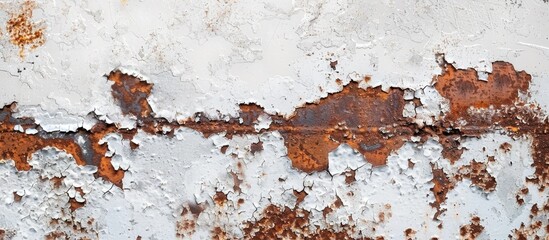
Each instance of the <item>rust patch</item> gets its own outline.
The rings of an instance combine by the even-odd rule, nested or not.
[[[224,193],[220,191],[217,191],[213,197],[214,202],[219,206],[223,206],[227,201],[227,195]]]
[[[204,207],[199,205],[195,203],[190,203],[182,209],[181,219],[177,221],[176,226],[176,236],[179,238],[190,237],[195,232],[196,224],[196,220],[200,215],[204,209]]]
[[[336,61],[331,61],[329,65],[330,65],[330,68],[335,71],[338,63],[337,59]]]
[[[302,201],[303,203],[303,201],[308,194],[304,191],[299,191],[293,190],[293,193],[296,198],[296,202],[295,206],[298,206]]]
[[[112,72],[106,77],[113,82],[112,89],[112,94],[114,98],[118,103],[124,115],[134,115],[139,120],[150,117],[152,110],[147,100],[152,90],[153,85],[144,81],[137,77],[127,74],[125,74],[118,70]]]
[[[80,130],[76,133],[49,133],[41,130],[38,125],[34,124],[34,120],[26,118],[21,119],[12,117],[13,112],[16,107],[15,103],[3,107],[0,111],[0,143],[0,155],[1,159],[12,159],[17,169],[21,171],[27,171],[31,169],[28,161],[34,152],[47,147],[54,147],[60,150],[64,151],[73,156],[78,165],[92,164],[99,167],[95,177],[101,177],[113,183],[118,187],[122,187],[122,179],[124,174],[122,170],[115,170],[110,162],[112,158],[104,156],[108,149],[106,144],[99,144],[102,138],[111,133],[119,133],[127,140],[132,139],[137,130],[129,130],[119,129],[112,125],[106,124],[102,122],[97,123],[90,131]],[[30,128],[39,130],[37,134],[28,134],[14,130],[16,125],[20,125],[25,129]],[[89,140],[90,145],[78,145],[77,136],[83,137]],[[89,153],[85,155],[83,150]]]
[[[10,37],[10,43],[20,48],[19,49],[19,56],[23,59],[25,56],[25,50],[32,50],[44,44],[45,42],[45,36],[44,34],[45,28],[42,23],[32,21],[33,11],[36,7],[36,3],[31,0],[27,0],[22,3],[18,12],[10,14],[10,18],[6,24],[6,29]]]
[[[349,170],[344,173],[345,175],[345,182],[346,184],[350,184],[356,181],[355,175],[356,177],[356,171],[354,170]]]
[[[124,176],[124,171],[119,169],[114,169],[111,163],[111,157],[107,157],[106,154],[108,150],[108,147],[106,143],[100,144],[101,139],[103,139],[108,134],[117,132],[121,134],[123,138],[130,141],[137,132],[137,130],[129,130],[119,129],[112,125],[106,124],[102,122],[99,122],[87,133],[91,143],[91,148],[90,150],[94,153],[92,159],[92,164],[97,166],[98,170],[95,177],[101,177],[121,188],[122,188],[122,180]]]
[[[450,160],[451,163],[454,163],[460,159],[462,154],[464,150],[460,145],[461,136],[457,134],[453,134],[449,135],[439,134],[440,138],[440,142],[443,147],[442,152],[442,156],[446,159]]]
[[[406,240],[411,240],[415,239],[415,237],[416,231],[410,228],[409,228],[404,231],[404,235]]]
[[[23,197],[24,196],[22,196],[18,194],[16,193],[18,192],[13,192],[14,202],[21,202],[21,201]]]
[[[0,143],[0,155],[1,159],[12,159],[14,162],[17,169],[27,171],[31,169],[31,167],[28,161],[33,153],[46,147],[54,147],[71,154],[79,165],[84,165],[86,162],[83,157],[82,151],[77,143],[71,139],[59,138],[45,138],[38,135],[40,134],[28,134],[14,130],[16,125],[20,125],[24,128],[29,127],[33,128],[37,127],[33,124],[34,120],[28,119],[18,119],[13,117],[12,113],[17,104],[13,103],[0,109]]]
[[[219,227],[215,227],[212,231],[212,240],[222,240],[229,239],[227,235],[223,229]]]
[[[497,184],[496,180],[493,176],[488,173],[486,164],[484,163],[473,160],[470,165],[466,165],[461,167],[458,171],[458,176],[457,174],[456,178],[459,182],[462,178],[468,178],[472,180],[472,184],[480,188],[486,192],[491,192],[495,190]]]
[[[412,133],[408,130],[404,131],[398,126],[404,126],[405,120],[401,115],[405,104],[403,97],[403,91],[399,89],[391,89],[387,92],[383,92],[380,88],[373,88],[363,89],[358,87],[358,83],[352,82],[340,92],[332,94],[316,103],[309,103],[296,110],[294,116],[285,122],[274,122],[271,130],[279,130],[285,139],[285,144],[288,150],[288,156],[292,161],[294,167],[307,172],[319,171],[327,169],[328,163],[328,154],[342,143],[346,143],[363,154],[368,162],[376,166],[384,165],[387,157],[393,149],[398,149],[403,143],[403,137]]]
[[[493,72],[488,75],[487,81],[479,80],[477,72],[473,69],[456,69],[450,64],[445,64],[446,67],[443,75],[438,76],[435,86],[436,89],[442,96],[450,101],[450,111],[445,117],[446,121],[454,122],[460,119],[471,120],[472,116],[467,110],[471,107],[479,109],[486,109],[490,107],[498,108],[512,105],[519,100],[519,92],[526,94],[532,77],[524,71],[516,72],[512,64],[504,62],[494,62],[492,65]],[[477,122],[477,127],[480,122]]]
[[[441,208],[441,204],[445,202],[447,194],[449,190],[453,189],[454,185],[450,180],[446,174],[442,169],[435,168],[434,164],[431,164],[433,177],[432,181],[434,185],[430,190],[434,193],[435,201],[429,204],[438,210],[434,215],[433,220],[438,220],[438,218],[446,209]]]
[[[352,228],[348,226],[342,226],[340,231],[325,229],[321,229],[315,228],[309,225],[309,212],[301,209],[291,209],[287,207],[279,207],[274,205],[270,205],[263,211],[262,218],[254,222],[244,222],[244,239],[328,239],[351,239],[350,233],[352,232]]]
[[[476,216],[473,216],[471,220],[470,224],[461,226],[460,229],[460,233],[461,239],[475,239],[483,232],[484,228],[480,223],[480,218]]]
[[[263,150],[263,143],[264,142],[260,141],[256,143],[252,143],[250,147],[250,152],[255,155],[255,153]]]

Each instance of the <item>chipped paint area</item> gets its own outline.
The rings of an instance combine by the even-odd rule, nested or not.
[[[549,4],[541,0],[505,1],[457,1],[438,3],[375,1],[82,1],[66,1],[0,0],[0,83],[0,227],[0,239],[460,239],[546,239],[549,234],[549,109],[547,60],[549,45],[546,23]]]

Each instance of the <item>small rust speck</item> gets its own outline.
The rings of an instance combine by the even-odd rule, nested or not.
[[[223,154],[225,154],[229,146],[228,145],[224,145],[220,148],[220,152]]]
[[[356,177],[356,171],[354,170],[349,170],[345,172],[345,180],[346,184],[350,184],[356,181],[355,175]]]
[[[336,70],[336,67],[338,63],[337,59],[336,61],[331,61],[330,63],[330,67],[332,70]]]
[[[500,146],[500,150],[501,148],[504,152],[508,152],[510,151],[512,147],[511,144],[510,144],[506,142],[502,143]]]
[[[296,198],[296,206],[298,206],[305,198],[308,194],[304,191],[299,191],[293,190],[293,193]]]
[[[18,192],[13,192],[14,200],[14,202],[21,202],[23,196],[21,196],[18,194],[16,193]]]

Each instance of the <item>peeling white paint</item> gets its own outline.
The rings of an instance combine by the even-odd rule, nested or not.
[[[354,226],[353,238],[382,236],[386,239],[402,239],[407,228],[415,230],[415,239],[458,239],[460,226],[468,224],[473,216],[479,216],[484,229],[479,239],[504,239],[523,223],[530,222],[530,210],[533,205],[543,206],[548,199],[549,190],[540,191],[524,180],[533,174],[530,136],[516,138],[497,132],[462,140],[463,155],[454,165],[443,157],[439,139],[429,139],[422,143],[418,137],[413,137],[390,155],[386,166],[374,167],[346,143],[330,153],[328,171],[306,173],[292,167],[282,135],[268,129],[274,122],[269,114],[293,115],[295,109],[339,91],[350,81],[368,79],[360,83],[362,87],[403,88],[406,100],[419,99],[420,106],[410,100],[402,115],[413,118],[420,127],[431,125],[449,111],[449,103],[432,87],[433,76],[441,72],[436,53],[443,53],[446,60],[458,68],[474,68],[481,79],[486,79],[494,61],[504,60],[534,76],[528,101],[538,104],[547,114],[549,98],[545,96],[549,40],[547,36],[548,4],[541,0],[420,2],[414,1],[212,1],[77,1],[38,1],[32,19],[46,24],[46,44],[29,52],[23,60],[0,24],[0,104],[19,103],[13,117],[32,117],[43,132],[53,133],[89,130],[100,121],[125,129],[137,129],[137,117],[124,116],[111,92],[112,83],[104,77],[116,68],[155,85],[148,101],[156,117],[182,122],[199,111],[212,120],[239,116],[239,103],[256,103],[266,110],[254,124],[256,134],[228,136],[222,133],[206,137],[193,129],[164,127],[164,134],[151,135],[140,129],[134,139],[126,140],[119,134],[108,134],[99,142],[106,145],[113,168],[125,171],[122,188],[95,176],[98,167],[77,165],[73,156],[54,148],[45,148],[32,154],[30,171],[18,171],[10,159],[3,159],[0,165],[0,227],[9,239],[40,239],[57,230],[73,238],[110,239],[172,239],[182,233],[193,233],[182,237],[196,239],[212,238],[212,229],[219,227],[230,237],[244,238],[243,223],[257,221],[269,205],[297,207],[310,213],[308,224],[311,229],[341,230],[343,225]],[[484,163],[497,182],[496,191],[487,193],[474,186],[469,179],[460,180],[448,193],[439,220],[432,220],[437,210],[429,204],[434,202],[432,164],[450,176],[473,160]],[[4,23],[23,1],[0,1],[0,22]],[[530,189],[523,205],[516,203],[515,196],[524,187]],[[182,215],[183,208],[204,207],[198,216]],[[38,135],[38,129],[15,125],[15,131]],[[194,221],[193,230],[178,229],[178,221]],[[216,192],[222,192],[228,201],[220,206],[214,201]],[[76,231],[64,221],[85,226],[87,231]],[[70,198],[85,205],[71,212]],[[252,153],[250,145],[263,143],[263,150]],[[506,152],[500,149],[502,143],[509,143],[513,151]],[[307,193],[300,203],[293,191]],[[345,176],[352,171],[355,179],[348,184]],[[497,159],[495,163],[487,162],[488,155]],[[338,198],[342,206],[333,207]],[[140,146],[132,151],[131,143]],[[14,194],[23,197],[16,202]]]

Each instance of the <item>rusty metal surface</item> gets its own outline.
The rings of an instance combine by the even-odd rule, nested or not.
[[[419,44],[424,37],[402,29],[401,21],[377,27],[358,9],[367,5],[378,11],[374,15],[393,10],[388,3],[367,3],[282,3],[276,6],[265,2],[216,1],[213,5],[121,2],[78,6],[61,0],[63,8],[27,0],[0,2],[6,27],[0,29],[4,67],[0,66],[5,88],[1,90],[0,129],[0,212],[0,239],[377,239],[546,239],[549,234],[549,130],[546,69],[542,67],[545,40],[538,33],[521,40],[514,24],[492,19],[491,28],[469,24],[480,32],[474,39],[435,34],[449,24],[424,22],[424,31],[435,35],[433,43]],[[526,11],[545,19],[537,9],[549,7],[545,2],[544,1],[506,2],[490,9],[526,24],[538,22],[517,15]],[[409,20],[424,21],[421,16],[436,17],[445,12],[461,13],[458,7],[405,2],[422,14],[413,16],[397,11],[392,14]],[[335,9],[345,9],[353,21],[365,23],[377,40],[359,44],[353,36],[361,32],[342,15],[326,21]],[[514,56],[492,45],[495,40],[508,47],[528,47],[532,60],[526,60],[517,52]],[[144,10],[171,13],[157,19],[143,17],[153,25],[125,15],[155,16],[139,14]],[[484,47],[487,51],[464,52],[468,41]],[[412,34],[410,42],[387,30]],[[324,38],[323,28],[338,34]],[[270,30],[274,21],[283,35]],[[251,23],[254,17],[261,19],[262,27]],[[120,12],[104,14],[113,5]],[[469,3],[484,10],[483,3]],[[492,27],[505,32],[503,38]]]

